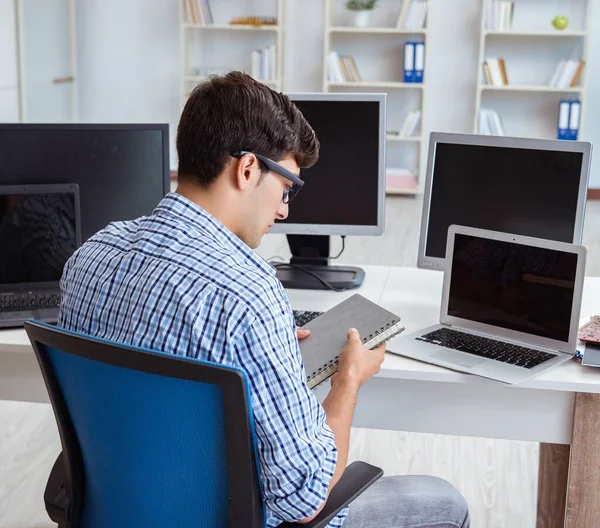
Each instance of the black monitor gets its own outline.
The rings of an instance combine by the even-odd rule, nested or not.
[[[68,183],[77,184],[80,192],[82,237],[84,241],[113,221],[127,220],[151,214],[158,203],[170,189],[168,124],[15,124],[11,125],[0,125],[0,185],[64,184]]]
[[[448,228],[451,224],[570,243],[581,243],[591,156],[591,143],[581,142],[442,133],[431,133],[430,140],[417,267],[443,270]]]
[[[288,218],[275,224],[270,232],[286,233],[292,256],[291,262],[277,266],[278,276],[284,286],[289,288],[316,289],[330,287],[344,289],[360,286],[365,272],[357,267],[329,266],[329,236],[334,235],[380,235],[384,232],[386,119],[386,94],[307,93],[288,95],[315,131],[321,147],[319,160],[313,167],[301,170],[300,177],[306,182],[299,194],[290,204]]]

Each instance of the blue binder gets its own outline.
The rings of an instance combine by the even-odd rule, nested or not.
[[[415,82],[416,78],[415,67],[415,47],[416,43],[412,41],[407,41],[404,46],[404,83],[410,83]]]
[[[570,101],[566,100],[561,100],[559,103],[558,119],[557,128],[557,138],[561,140],[565,140],[569,139],[570,110],[571,106]]]
[[[581,102],[577,100],[578,101],[571,101],[570,104],[569,120],[568,133],[568,139],[575,141],[578,137],[580,119],[581,109]]]
[[[422,83],[424,79],[425,48],[425,42],[415,42],[415,52],[414,65],[415,75],[414,74],[415,81],[413,82]]]

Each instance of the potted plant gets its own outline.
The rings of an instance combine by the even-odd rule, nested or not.
[[[354,12],[354,27],[364,27],[368,26],[370,13],[376,6],[378,0],[349,0],[346,4],[347,9]]]

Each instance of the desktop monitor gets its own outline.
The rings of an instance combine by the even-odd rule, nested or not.
[[[301,170],[300,176],[305,183],[301,191],[290,205],[287,219],[275,223],[270,232],[286,234],[292,254],[291,262],[277,267],[278,276],[285,287],[292,288],[322,288],[345,289],[361,285],[365,273],[358,267],[329,266],[329,236],[334,235],[380,235],[384,232],[386,117],[386,94],[315,93],[305,93],[288,95],[314,129],[320,144],[319,161],[311,168]]]
[[[448,228],[452,224],[570,243],[581,243],[583,221],[591,158],[591,144],[580,142],[442,133],[432,133],[430,139],[417,267],[443,270]]]
[[[169,143],[168,124],[2,124],[0,128],[0,185],[20,185],[77,184],[79,188],[81,209],[81,229],[83,242],[111,222],[131,219],[151,214],[158,203],[169,190]]]

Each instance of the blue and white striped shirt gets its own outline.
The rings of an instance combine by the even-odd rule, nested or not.
[[[213,217],[197,205],[178,194],[170,193],[159,204],[152,215],[131,221],[113,223],[89,239],[66,264],[61,282],[62,298],[58,325],[70,330],[122,343],[240,367],[248,374],[257,434],[263,498],[267,508],[267,527],[275,527],[283,521],[292,521],[311,516],[326,498],[327,489],[335,469],[337,454],[333,434],[326,422],[324,410],[308,388],[297,341],[293,314],[287,297],[271,266]],[[340,527],[346,515],[346,510],[330,523],[330,527]]]

